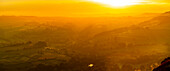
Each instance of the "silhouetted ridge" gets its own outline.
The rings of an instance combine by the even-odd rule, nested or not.
[[[170,11],[166,12],[163,14],[170,14]]]
[[[170,16],[170,11],[164,13],[160,16]]]

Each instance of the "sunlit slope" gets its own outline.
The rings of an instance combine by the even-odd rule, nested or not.
[[[54,65],[54,68],[61,69],[68,71],[67,69],[74,71],[82,71],[80,70],[88,71],[88,65],[92,63],[96,66],[93,70],[98,69],[98,71],[112,71],[115,69],[122,69],[119,71],[127,71],[128,68],[130,71],[135,68],[148,69],[147,71],[151,70],[150,66],[156,63],[160,63],[160,61],[169,55],[169,45],[170,47],[169,40],[169,22],[170,16],[168,12],[159,16],[147,21],[143,22],[144,19],[140,19],[139,18],[137,22],[137,17],[133,19],[128,19],[131,17],[117,18],[74,18],[66,18],[58,17],[60,18],[52,17],[54,18],[47,17],[49,18],[41,17],[16,17],[14,16],[10,17],[4,16],[0,17],[0,57],[0,65],[4,63],[4,68],[10,71],[13,70],[18,71],[19,68],[22,71],[32,70],[29,68],[35,67],[39,68],[39,64]],[[122,67],[113,68],[114,65]],[[143,23],[136,24],[140,21]],[[131,67],[130,70],[126,65]]]
[[[75,36],[78,40],[80,38],[84,40],[84,39],[88,39],[99,33],[106,31],[111,30],[118,28],[132,25],[150,18],[151,17],[103,17],[77,18],[59,17],[42,17],[24,16],[1,16],[0,19],[0,24],[1,22],[0,29],[1,33],[0,37],[1,42],[3,39],[3,41],[8,42],[8,41],[13,42],[20,40],[29,41],[27,40],[33,41],[40,40],[55,41],[55,40],[51,38],[57,38],[62,40],[67,38],[68,39],[72,39],[71,35],[75,35],[75,33],[81,37],[78,37],[78,38]],[[124,20],[125,18],[127,20]],[[123,19],[124,21],[122,22]],[[25,36],[26,35],[28,36]],[[32,39],[33,38],[35,39]]]
[[[169,40],[170,42],[169,34],[170,36],[170,28],[169,30],[170,24],[170,13],[168,12],[166,13],[165,13],[159,16],[147,21],[141,23],[137,25],[134,25],[130,27],[122,28],[110,31],[99,33],[101,34],[95,35],[97,36],[93,38],[96,40],[107,40],[107,39],[113,42],[113,41],[126,43],[137,44],[153,44],[168,43]]]
[[[169,12],[167,12],[163,14],[150,20],[128,27],[127,27],[116,29],[109,31],[103,32],[96,35],[94,37],[79,44],[77,44],[77,46],[78,48],[81,44],[81,48],[77,49],[85,53],[88,53],[102,55],[108,57],[108,61],[109,60],[114,63],[134,63],[138,65],[141,64],[146,64],[150,62],[157,62],[158,59],[164,58],[170,55],[169,51],[170,51],[169,45],[170,43],[170,36],[169,38],[170,33],[169,30],[170,32],[169,26],[170,28],[170,17]],[[139,59],[144,58],[144,60],[140,61],[136,61],[133,59]],[[149,58],[150,57],[152,58]],[[129,62],[130,61],[132,62]]]

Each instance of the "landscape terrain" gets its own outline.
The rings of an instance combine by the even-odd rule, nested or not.
[[[47,17],[25,16],[0,16],[0,71],[151,71],[158,66],[159,66],[161,61],[170,55],[170,12],[163,13],[150,16],[145,15],[137,16],[108,17]]]

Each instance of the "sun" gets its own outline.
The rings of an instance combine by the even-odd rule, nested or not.
[[[92,0],[92,1],[100,3],[109,5],[115,7],[123,7],[127,6],[140,4],[142,1],[140,0]]]

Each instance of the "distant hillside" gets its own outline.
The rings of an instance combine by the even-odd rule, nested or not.
[[[170,34],[170,27],[169,29],[170,25],[170,12],[165,12],[167,13],[164,13],[159,16],[147,21],[141,23],[137,25],[130,26],[130,27],[115,29],[115,30],[103,32],[96,35],[93,39],[94,40],[98,40],[96,39],[100,38],[100,40],[109,39],[113,41],[135,43],[141,44],[148,43],[160,43],[160,42],[164,43],[169,40],[170,40],[169,36]],[[117,40],[114,40],[116,36]]]
[[[77,46],[78,48],[80,44],[81,46],[81,48],[77,50],[84,52],[89,53],[91,52],[92,54],[97,53],[104,53],[107,55],[111,55],[111,57],[117,56],[118,53],[118,57],[115,57],[119,59],[119,54],[128,55],[129,55],[133,57],[137,56],[135,55],[137,52],[138,56],[143,55],[157,55],[162,54],[162,57],[167,56],[165,55],[169,54],[170,48],[169,49],[170,39],[170,27],[170,16],[168,12],[164,13],[159,16],[144,22],[140,23],[136,25],[133,25],[129,27],[120,28],[109,31],[102,32],[96,35],[90,39],[79,44],[77,44]]]

